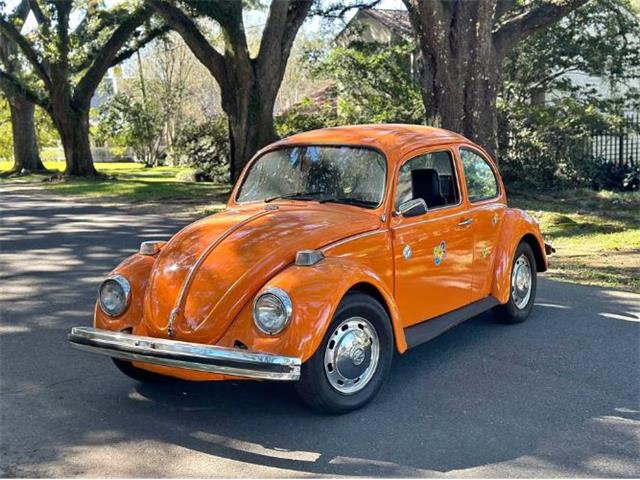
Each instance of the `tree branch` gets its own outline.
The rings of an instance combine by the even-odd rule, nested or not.
[[[9,20],[13,22],[17,19],[24,23],[29,13],[29,4],[28,0],[21,0],[19,4],[15,8],[12,14],[10,15]]]
[[[151,30],[143,37],[139,39],[136,39],[135,43],[131,47],[121,50],[111,63],[111,67],[115,66],[121,63],[138,51],[154,40],[161,37],[169,31],[170,31],[170,27],[164,23],[162,26]]]
[[[1,69],[0,70],[0,87],[8,97],[16,97],[23,98],[30,102],[38,105],[45,109],[49,108],[48,102],[35,92],[29,88],[9,73]]]
[[[494,39],[496,46],[504,51],[508,50],[515,44],[542,29],[556,22],[576,9],[587,3],[590,0],[567,0],[560,2],[549,0],[548,1],[521,14],[515,16],[502,23],[494,33]]]
[[[562,69],[550,74],[543,78],[534,82],[528,89],[534,90],[532,89],[538,89],[547,88],[550,83],[566,74],[571,72],[580,71],[579,67],[569,67]]]
[[[319,16],[328,19],[338,19],[342,20],[348,12],[354,9],[370,9],[376,7],[382,0],[364,0],[354,3],[345,5],[344,2],[337,2],[324,7],[324,8],[319,4],[309,12],[311,16]]]
[[[497,0],[496,5],[494,17],[494,21],[498,21],[514,7],[518,0]]]
[[[244,24],[243,17],[243,10],[244,6],[242,1],[234,0],[200,1],[202,0],[183,0],[183,3],[187,5],[192,11],[195,16],[203,15],[217,22],[221,29],[225,40],[225,59],[227,50],[235,57],[234,64],[235,70],[243,72],[248,75],[252,67]],[[290,0],[274,0],[287,5]]]
[[[200,31],[194,21],[181,10],[166,1],[160,0],[149,0],[149,3],[168,25],[181,35],[193,53],[198,59],[210,72],[218,82],[220,84],[226,83],[226,73],[224,57],[212,46]]]
[[[21,34],[13,24],[0,16],[0,30],[6,37],[17,45],[31,64],[39,78],[43,81],[48,90],[51,88],[51,81],[48,73],[43,64],[39,60],[37,54],[25,37],[21,35]]]
[[[56,30],[57,34],[56,43],[58,43],[58,52],[60,59],[53,64],[58,64],[54,72],[61,66],[65,71],[68,67],[69,61],[69,23],[72,4],[68,1],[63,0],[59,2],[56,2],[57,14]],[[56,76],[53,72],[51,76]]]
[[[268,18],[263,33],[257,60],[260,65],[268,68],[274,65],[282,66],[284,60],[285,67],[290,51],[298,31],[310,11],[313,1],[311,0],[291,0],[293,1],[274,0],[271,5]]]
[[[50,26],[50,21],[41,9],[39,4],[37,0],[28,0],[29,6],[34,15],[37,22],[40,26]]]
[[[8,71],[12,71],[15,67],[15,62],[12,61],[11,56],[14,50],[14,43],[9,40],[4,34],[0,33],[0,60]],[[29,13],[29,7],[28,0],[21,0],[9,17],[9,21],[13,23],[18,20],[23,24]]]
[[[78,103],[89,102],[97,87],[116,57],[119,51],[137,28],[152,15],[152,10],[145,5],[133,13],[116,28],[104,45],[97,53],[92,63],[78,83],[73,99]]]

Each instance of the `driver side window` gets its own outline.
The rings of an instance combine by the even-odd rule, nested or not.
[[[415,199],[422,198],[429,209],[440,208],[456,204],[460,201],[452,155],[447,151],[441,152],[431,152],[420,155],[404,163],[400,170],[396,195],[396,209],[404,202]]]

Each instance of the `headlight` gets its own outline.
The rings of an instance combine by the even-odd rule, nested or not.
[[[114,317],[123,313],[126,309],[129,303],[131,290],[129,282],[122,275],[115,275],[106,279],[101,285],[99,289],[99,304],[103,312],[108,315]]]
[[[284,329],[288,323],[292,315],[292,303],[287,293],[280,289],[276,288],[271,288],[266,290],[258,296],[254,302],[253,315],[256,326],[263,332],[272,335],[278,333]]]

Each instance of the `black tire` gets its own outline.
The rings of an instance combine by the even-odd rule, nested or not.
[[[309,405],[315,409],[324,413],[341,414],[360,408],[370,401],[379,391],[388,375],[392,362],[394,350],[393,335],[390,320],[385,310],[380,303],[370,296],[360,293],[347,294],[340,304],[328,329],[326,334],[314,355],[301,366],[301,378],[296,384],[296,389],[301,398]],[[379,349],[379,356],[377,365],[365,387],[355,393],[345,394],[335,389],[331,384],[325,372],[324,358],[327,347],[330,343],[335,330],[344,321],[354,317],[361,317],[367,320],[374,329],[378,337]]]
[[[131,362],[112,358],[113,362],[120,371],[132,379],[142,383],[168,383],[176,380],[167,376],[141,369],[133,366]]]
[[[499,321],[508,324],[514,324],[523,322],[527,319],[533,307],[536,295],[537,281],[537,267],[534,253],[530,245],[526,241],[522,241],[516,250],[512,263],[510,274],[510,284],[509,299],[507,303],[495,307],[494,311]],[[526,304],[518,306],[513,295],[514,288],[512,278],[513,272],[517,261],[523,254],[528,261],[531,273],[530,288],[530,294]]]

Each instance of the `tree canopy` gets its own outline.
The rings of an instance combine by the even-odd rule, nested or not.
[[[164,25],[156,25],[151,21],[152,10],[145,2],[123,2],[111,8],[106,8],[99,2],[40,0],[29,0],[28,4],[36,23],[35,29],[25,32],[20,30],[25,19],[10,15],[3,3],[0,18],[0,32],[18,46],[16,55],[25,60],[30,68],[17,71],[9,71],[5,68],[0,69],[0,87],[11,95],[19,96],[42,107],[50,114],[59,132],[64,149],[67,163],[66,173],[70,175],[95,175],[89,142],[89,111],[91,98],[110,67],[117,64],[127,58],[140,48],[166,31]]]

